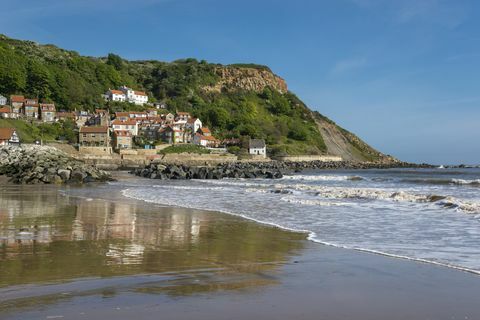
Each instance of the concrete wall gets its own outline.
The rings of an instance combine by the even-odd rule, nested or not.
[[[108,155],[112,154],[112,148],[110,147],[90,147],[80,146],[79,149],[79,153],[83,155]]]
[[[340,157],[336,156],[329,156],[309,155],[304,155],[302,156],[290,156],[276,157],[275,160],[284,161],[300,162],[317,161],[332,162],[332,161],[336,162],[344,160]]]

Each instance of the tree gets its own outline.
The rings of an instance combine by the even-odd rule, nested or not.
[[[27,69],[27,91],[32,95],[41,99],[49,99],[51,95],[51,91],[50,76],[48,69],[42,64],[34,60],[30,60],[28,64]]]
[[[117,70],[122,70],[123,68],[123,59],[119,56],[115,54],[111,53],[109,53],[107,59],[107,64],[112,66]]]

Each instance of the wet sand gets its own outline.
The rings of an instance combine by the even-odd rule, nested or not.
[[[306,240],[306,235],[281,230],[220,213],[162,207],[126,199],[114,194],[99,194],[97,199],[71,197],[58,187],[2,185],[0,189],[0,319],[244,319],[248,318],[271,319],[480,319],[480,309],[477,302],[480,291],[480,276],[437,266],[319,245]]]

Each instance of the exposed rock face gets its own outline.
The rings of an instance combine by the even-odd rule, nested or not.
[[[112,180],[109,174],[70,157],[67,154],[52,147],[44,146],[39,146],[26,145],[22,146],[0,146],[0,175],[5,175],[9,177],[11,182],[22,184],[50,184],[73,183],[81,183]]]
[[[216,85],[212,86],[208,86],[203,88],[205,91],[214,92],[245,90],[247,91],[262,92],[267,86],[282,93],[286,93],[288,90],[285,80],[278,76],[267,70],[243,67],[226,67],[217,67],[216,72],[220,78]]]

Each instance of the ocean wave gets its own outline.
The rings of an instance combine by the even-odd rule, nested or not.
[[[418,178],[414,179],[404,179],[400,180],[400,182],[416,184],[420,184],[441,185],[461,185],[476,186],[480,186],[480,179],[469,180],[465,179],[421,179]]]
[[[314,181],[349,181],[347,180],[353,181],[357,181],[364,180],[364,178],[359,176],[347,176],[327,175],[287,175],[282,178],[282,179],[287,180],[293,180]]]
[[[297,184],[281,190],[306,191],[314,194],[319,197],[326,199],[350,199],[379,200],[400,202],[421,203],[432,203],[445,208],[456,209],[462,212],[476,214],[480,214],[480,203],[463,200],[451,196],[432,194],[418,194],[405,191],[396,191],[383,189],[365,188],[350,188],[340,187],[314,186],[301,184]]]
[[[318,200],[302,199],[294,197],[289,196],[287,197],[283,197],[279,200],[286,202],[296,204],[306,205],[313,206],[350,206],[354,203],[338,202],[326,201]]]

